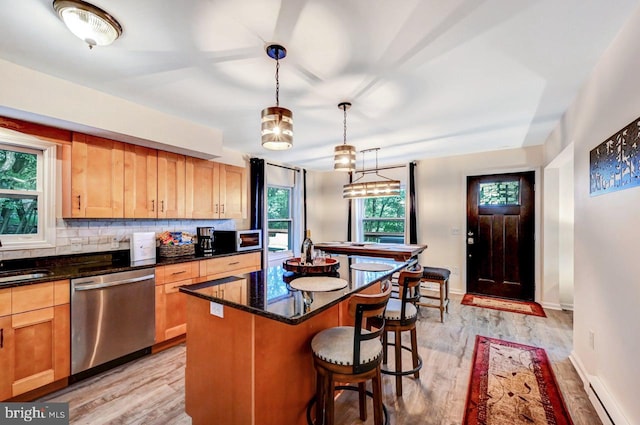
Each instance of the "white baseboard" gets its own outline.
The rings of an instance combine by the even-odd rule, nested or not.
[[[631,425],[622,412],[614,398],[603,383],[597,376],[588,374],[583,364],[574,350],[569,357],[570,360],[583,382],[584,388],[603,425]]]
[[[563,309],[560,303],[542,302],[540,304],[543,308],[547,309],[556,310],[561,310]]]
[[[574,310],[574,308],[573,304],[560,303],[562,311],[563,310],[572,311]]]

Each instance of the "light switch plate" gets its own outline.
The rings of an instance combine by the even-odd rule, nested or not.
[[[224,314],[223,305],[214,302],[210,302],[210,314],[218,317],[223,318]]]

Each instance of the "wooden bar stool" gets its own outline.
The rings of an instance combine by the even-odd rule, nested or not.
[[[367,318],[378,316],[383,314],[391,293],[391,285],[388,281],[383,283],[383,293],[371,295],[356,294],[349,299],[349,312],[355,319],[355,326],[343,326],[326,329],[315,335],[311,343],[315,368],[317,373],[316,412],[315,424],[334,425],[334,382],[351,383],[358,383],[360,418],[365,421],[367,416],[365,401],[366,397],[365,384],[367,380],[372,380],[372,394],[375,425],[383,425],[383,410],[381,376],[380,370],[383,352],[380,337],[384,329],[384,322],[378,331],[370,331],[364,328]]]
[[[450,270],[444,268],[428,267],[423,267],[423,271],[422,282],[420,286],[420,299],[417,303],[418,306],[433,308],[436,308],[440,310],[440,320],[442,324],[444,320],[444,311],[448,313],[449,295],[449,282]],[[427,286],[427,282],[436,282],[439,286],[439,296],[430,295]],[[438,304],[431,301],[423,301],[423,299],[437,300]]]
[[[387,364],[387,354],[389,344],[395,347],[395,370],[381,369],[381,373],[396,376],[396,396],[402,396],[402,376],[412,375],[419,380],[419,371],[422,367],[422,360],[418,353],[416,324],[418,316],[415,304],[420,299],[419,285],[423,275],[422,267],[418,265],[412,270],[401,270],[398,279],[398,298],[391,298],[388,303],[383,317],[385,330],[383,334],[383,364]],[[402,349],[412,352],[413,370],[402,370]],[[401,339],[402,332],[410,331],[411,347],[403,346]],[[388,342],[388,333],[394,333],[394,340],[392,344]],[[369,321],[374,327],[378,327],[377,317]]]

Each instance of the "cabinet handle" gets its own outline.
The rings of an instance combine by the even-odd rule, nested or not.
[[[186,273],[186,270],[181,270],[183,271],[173,272],[172,275],[176,275]]]
[[[221,214],[224,214],[225,212],[225,205],[223,204],[221,204]]]
[[[3,348],[4,342],[4,330],[2,327],[0,330],[0,349]]]
[[[164,210],[164,200],[162,200],[161,203],[161,211],[163,214]]]
[[[79,195],[77,196],[78,200],[78,208],[80,211],[81,207],[81,195]]]
[[[221,292],[221,298],[224,299],[225,298],[224,295],[224,289],[222,289]]]
[[[219,207],[217,203],[215,205],[215,213],[218,214],[219,212]]]
[[[155,212],[155,200],[152,200],[152,207],[151,211],[154,212]]]
[[[234,265],[236,265],[240,263],[239,261],[235,261],[237,262],[232,262],[228,264],[229,266]]]

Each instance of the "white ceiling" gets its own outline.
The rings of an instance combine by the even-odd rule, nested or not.
[[[5,60],[115,95],[223,131],[225,148],[280,162],[316,169],[331,170],[333,146],[343,141],[343,115],[337,104],[345,99],[354,103],[347,117],[347,140],[359,150],[380,147],[379,164],[395,164],[415,159],[543,144],[603,53],[640,0],[342,0],[97,0],[92,2],[112,14],[124,28],[123,36],[110,46],[90,50],[66,29],[53,10],[51,0],[19,0],[3,4],[0,20],[0,55]],[[280,42],[289,50],[280,70],[280,105],[294,111],[294,148],[284,152],[269,152],[260,147],[260,110],[275,103],[275,62],[266,56],[263,47],[271,42]]]

